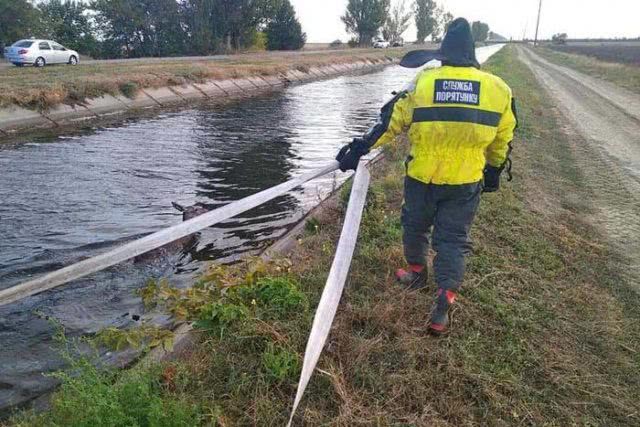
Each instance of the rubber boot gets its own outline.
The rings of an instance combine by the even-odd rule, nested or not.
[[[442,288],[438,290],[435,303],[431,315],[431,321],[429,327],[429,331],[433,334],[439,336],[446,334],[449,330],[450,320],[449,312],[451,307],[454,303],[457,296],[455,292],[446,290]]]
[[[396,277],[399,283],[408,288],[412,290],[417,290],[424,289],[427,285],[428,274],[426,266],[416,265],[410,265],[408,270],[403,269],[399,269],[396,273]]]

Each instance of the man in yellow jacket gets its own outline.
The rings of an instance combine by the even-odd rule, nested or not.
[[[465,271],[465,257],[471,249],[469,233],[479,205],[481,192],[498,192],[501,174],[510,163],[511,144],[517,124],[516,108],[511,90],[502,79],[481,70],[475,55],[475,46],[469,22],[461,18],[452,22],[439,51],[412,51],[403,60],[401,65],[416,68],[433,59],[442,60],[442,68],[422,70],[411,86],[383,107],[379,121],[363,136],[342,149],[338,157],[343,171],[357,168],[360,158],[371,150],[392,141],[403,132],[407,130],[411,148],[406,163],[407,174],[402,215],[404,250],[409,267],[396,272],[399,282],[412,289],[420,289],[426,286],[427,273],[426,258],[431,228],[432,246],[437,255],[434,261],[435,279],[438,289],[429,327],[431,333],[440,334],[447,332],[449,325],[449,311],[462,284]]]

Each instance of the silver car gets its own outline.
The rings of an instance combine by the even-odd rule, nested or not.
[[[63,64],[78,65],[80,57],[76,51],[68,49],[54,41],[34,39],[25,39],[15,43],[10,47],[5,48],[4,53],[5,59],[17,66],[32,65],[36,67],[43,67],[50,64]]]

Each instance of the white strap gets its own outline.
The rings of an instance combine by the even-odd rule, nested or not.
[[[150,235],[122,246],[109,252],[80,262],[19,285],[0,291],[0,307],[60,286],[72,281],[100,271],[163,246],[252,209],[280,196],[309,181],[337,170],[340,165],[335,161],[327,166],[266,190],[172,227]]]
[[[294,416],[314,371],[329,334],[343,291],[355,249],[370,181],[370,174],[365,166],[365,162],[361,162],[354,179],[344,225],[333,262],[316,314],[305,352],[305,356],[300,380],[298,386],[297,392],[288,426],[291,426]]]

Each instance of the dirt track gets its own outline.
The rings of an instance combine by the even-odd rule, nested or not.
[[[604,228],[611,239],[629,259],[630,267],[629,272],[635,280],[640,276],[640,182],[640,97],[614,85],[586,75],[571,69],[550,63],[534,53],[531,49],[519,48],[519,56],[531,69],[556,102],[567,121],[566,131],[575,141],[573,149],[575,161],[586,181],[596,213],[594,220]]]

